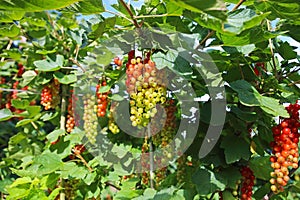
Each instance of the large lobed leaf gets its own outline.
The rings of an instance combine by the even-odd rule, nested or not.
[[[33,12],[48,10],[51,10],[63,8],[72,4],[76,2],[78,2],[78,0],[65,0],[63,1],[51,0],[9,0],[0,0],[0,10],[20,11]]]

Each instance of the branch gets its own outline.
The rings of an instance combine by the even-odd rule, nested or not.
[[[66,95],[66,87],[68,86],[62,85],[62,93],[61,106],[61,110],[60,125],[60,129],[64,131],[65,131],[65,127],[66,115],[65,117],[67,105],[65,104],[67,104]],[[60,198],[58,199],[62,200],[66,200],[65,199],[66,196],[64,190],[62,190],[61,194],[60,192]],[[64,181],[61,177],[60,182],[60,187],[63,188],[64,188]]]
[[[288,86],[292,86],[297,84],[300,83],[300,80],[296,81],[293,82],[288,84]]]
[[[113,12],[108,10],[103,11],[106,12],[120,17],[124,18],[132,23],[134,23],[134,21],[130,19],[125,15],[120,13]]]
[[[76,154],[76,158],[77,156],[84,164],[88,169],[90,172],[93,172],[93,170],[88,164],[85,159],[80,155],[82,154]]]
[[[61,39],[57,31],[56,31],[54,22],[51,17],[48,11],[45,12],[48,18],[50,25],[52,26],[55,37],[59,40]]]
[[[125,9],[126,9],[130,16],[132,20],[134,25],[136,28],[140,28],[140,26],[135,18],[135,17],[130,8],[131,7],[127,5],[124,1],[125,0],[120,0],[120,2]]]
[[[235,6],[232,10],[233,11],[237,10],[246,0],[240,0]]]
[[[152,141],[151,139],[149,140],[149,144],[150,160],[150,186],[153,190],[154,186],[153,184],[154,172],[153,170],[154,166],[154,161],[153,148]],[[148,138],[152,138],[151,137],[151,128],[149,123],[147,129],[148,133]]]
[[[84,72],[86,71],[82,66],[77,60],[73,58],[69,58],[70,61],[77,66]]]
[[[271,53],[273,69],[273,72],[276,79],[278,78],[278,71],[277,73],[275,58],[273,49],[272,40],[270,37],[269,41],[269,45]],[[267,20],[267,25],[268,31],[271,31],[271,27],[270,22],[271,21]]]
[[[136,19],[145,18],[154,18],[161,17],[176,16],[180,16],[182,15],[174,14],[160,14],[156,15],[142,15],[133,17]]]
[[[13,41],[14,40],[9,40],[9,42],[6,48],[6,50],[9,50],[11,48]],[[5,58],[6,57],[2,57],[1,60],[1,62],[4,62]]]

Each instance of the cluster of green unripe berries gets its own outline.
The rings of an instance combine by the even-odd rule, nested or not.
[[[84,104],[84,112],[83,117],[84,123],[83,127],[85,131],[86,136],[91,144],[94,144],[96,141],[97,131],[98,121],[96,113],[97,107],[95,103],[96,101],[96,97],[93,95],[89,94],[85,94],[83,98]]]

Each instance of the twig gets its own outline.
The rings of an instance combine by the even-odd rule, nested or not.
[[[51,26],[52,26],[55,37],[59,40],[60,40],[60,37],[57,31],[56,31],[54,22],[51,17],[48,11],[45,12],[47,16]]]
[[[273,72],[276,79],[278,78],[278,71],[277,73],[275,58],[273,49],[272,40],[270,37],[269,41],[269,45],[271,53],[271,57],[273,66]],[[271,31],[271,27],[270,22],[271,21],[267,20],[267,25],[268,31]]]
[[[292,86],[297,84],[300,83],[300,80],[296,81],[293,82],[288,84],[288,86]]]
[[[132,23],[134,23],[133,20],[129,19],[126,15],[119,13],[114,12],[112,11],[107,10],[103,11],[106,12],[120,17],[124,18]]]
[[[9,50],[11,48],[13,41],[14,40],[9,40],[9,42],[6,48],[6,50]],[[4,62],[5,58],[6,57],[2,57],[1,60],[1,62]]]
[[[110,182],[106,181],[105,183],[106,185],[111,186],[118,190],[121,190],[121,188],[115,185]]]
[[[67,86],[66,85],[62,85],[62,93],[61,106],[61,110],[60,125],[60,129],[64,131],[65,131],[66,111],[67,106],[66,93],[67,95],[66,88]],[[60,200],[65,200],[65,194],[63,189],[61,193],[60,191]],[[64,181],[61,177],[60,182],[60,187],[63,188],[64,186]]]
[[[77,66],[84,72],[86,71],[78,61],[73,58],[69,58],[70,61]]]
[[[154,174],[153,170],[154,166],[154,160],[153,156],[154,158],[153,151],[152,141],[151,139],[149,140],[149,144],[150,160],[150,186],[153,190],[154,186],[153,182]],[[151,128],[149,123],[147,129],[148,133],[148,138],[152,138],[151,137]]]
[[[125,0],[120,0],[120,2],[125,9],[126,9],[130,16],[132,20],[134,25],[136,28],[140,28],[140,26],[135,18],[135,17],[130,8],[131,7],[127,5],[124,1]]]
[[[136,19],[145,18],[156,18],[161,17],[176,16],[180,16],[182,15],[174,14],[160,14],[156,15],[142,15],[133,17]]]
[[[246,0],[240,0],[235,6],[232,10],[233,11],[237,10]]]
[[[243,80],[245,79],[242,69],[239,63],[238,67],[239,66],[240,73]]]
[[[81,154],[76,154],[76,158],[77,156],[84,164],[88,169],[90,172],[93,172],[93,170],[88,164],[84,158],[83,158]]]

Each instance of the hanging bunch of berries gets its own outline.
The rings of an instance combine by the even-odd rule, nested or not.
[[[149,184],[150,173],[148,171],[150,168],[149,159],[150,161],[149,152],[149,146],[148,139],[149,138],[145,137],[144,142],[142,146],[142,150],[141,165],[143,170],[142,177],[142,184],[146,186],[150,185]]]
[[[164,73],[160,72],[156,67],[156,65],[149,57],[149,53],[144,60],[140,57],[134,58],[132,51],[129,54],[128,62],[126,65],[127,68],[126,73],[127,77],[126,82],[127,91],[130,96],[130,105],[131,107],[130,112],[131,116],[130,119],[132,122],[132,126],[144,127],[148,125],[150,118],[154,117],[157,112],[156,104],[161,104],[165,103],[166,99],[166,87],[164,83]]]
[[[289,167],[296,169],[298,168],[298,160],[299,156],[298,149],[299,138],[300,134],[297,132],[300,127],[300,122],[299,113],[300,105],[297,103],[294,104],[290,104],[286,109],[290,113],[290,118],[283,119],[279,125],[273,127],[272,129],[274,141],[269,145],[272,147],[274,155],[270,158],[271,163],[272,161],[271,167],[275,170],[271,173],[271,177],[270,181],[271,185],[271,190],[275,193],[277,193],[284,190],[283,186],[286,186],[290,178],[289,175]]]
[[[59,104],[60,100],[60,94],[59,96],[60,88],[60,84],[58,80],[57,79],[53,79],[50,84],[46,85],[42,90],[41,97],[41,105],[43,105],[45,109],[46,110],[50,110],[48,109],[54,108]]]
[[[252,170],[249,167],[245,166],[241,168],[240,172],[243,178],[242,180],[241,193],[241,200],[250,200],[252,199],[253,189],[255,178],[255,177]]]
[[[83,97],[84,105],[84,112],[83,117],[84,123],[83,127],[87,138],[91,144],[95,144],[96,140],[97,132],[98,120],[96,110],[97,110],[96,101],[96,97],[93,95],[89,94],[85,94]]]
[[[102,93],[99,91],[101,87],[106,86],[107,84],[105,78],[103,78],[102,82],[96,85],[96,89],[97,103],[97,116],[100,117],[104,117],[106,115],[106,111],[108,103],[108,92]]]
[[[74,113],[73,106],[73,100],[72,102],[73,97],[73,93],[71,90],[71,96],[68,101],[68,105],[67,109],[68,115],[67,113],[66,129],[68,133],[69,131],[69,133],[74,129],[75,125]]]
[[[108,116],[109,120],[108,125],[109,130],[114,134],[116,134],[120,132],[120,130],[116,123],[115,122],[113,115],[114,110],[115,108],[115,104],[111,104],[110,109],[109,115]]]

